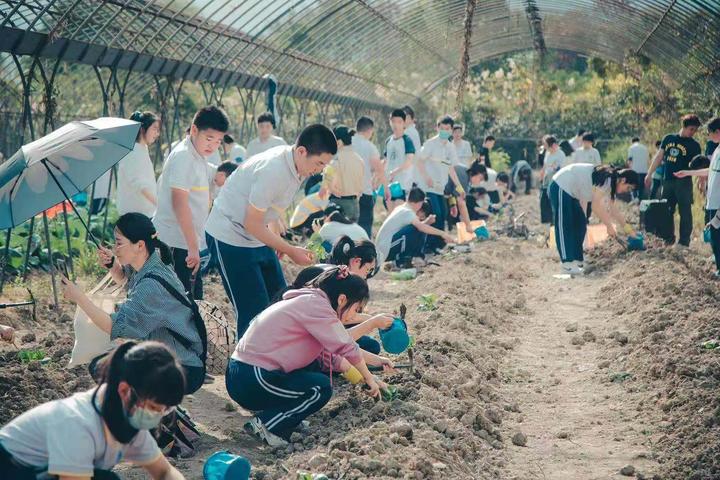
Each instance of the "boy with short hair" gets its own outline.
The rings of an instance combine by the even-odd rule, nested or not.
[[[491,168],[492,166],[490,156],[491,151],[494,147],[496,140],[493,135],[487,135],[484,140],[483,144],[478,150],[478,157],[486,167]]]
[[[379,230],[376,238],[377,260],[378,266],[385,261],[395,261],[396,266],[407,266],[413,258],[422,257],[427,235],[437,236],[448,242],[453,242],[454,238],[445,232],[437,229],[427,224],[434,221],[433,214],[423,221],[417,215],[425,202],[425,192],[414,186],[408,193],[407,201],[396,207],[388,216]]]
[[[172,252],[175,272],[185,288],[195,300],[203,299],[203,290],[202,277],[196,274],[200,266],[200,251],[206,247],[204,229],[210,203],[210,194],[208,180],[208,157],[217,151],[229,126],[229,119],[223,110],[214,106],[209,106],[199,110],[195,115],[188,136],[177,144],[165,161],[158,183],[158,206],[153,220],[159,239],[169,246]]]
[[[385,173],[378,149],[370,140],[373,136],[374,130],[374,122],[370,117],[362,116],[356,121],[356,133],[352,138],[352,148],[363,160],[365,166],[363,182],[363,190],[359,200],[359,214],[358,223],[367,233],[370,238],[372,234],[372,226],[374,218],[374,208],[375,202],[373,177],[377,180],[378,184],[383,186],[384,195],[386,202],[391,199]]]
[[[384,151],[386,174],[389,182],[398,182],[403,190],[398,197],[392,197],[390,202],[387,209],[392,210],[395,206],[404,201],[413,183],[414,160],[416,149],[411,138],[405,132],[405,127],[406,113],[401,109],[394,109],[390,115],[389,120],[392,133],[385,142],[385,151]]]
[[[633,195],[636,199],[641,200],[645,198],[645,177],[648,171],[650,154],[647,147],[641,143],[639,137],[633,137],[631,141],[631,145],[628,149],[628,154],[627,167],[631,169],[637,173],[639,183],[637,189],[633,191]]]
[[[216,187],[222,188],[226,182],[227,178],[238,168],[238,164],[233,161],[227,161],[220,164],[217,169],[213,178],[213,182]]]
[[[205,227],[209,248],[218,261],[225,290],[235,310],[238,336],[242,336],[252,319],[269,304],[271,299],[287,285],[277,255],[286,255],[296,264],[306,266],[314,262],[313,254],[307,249],[290,245],[283,238],[272,231],[268,226],[278,222],[281,216],[292,203],[304,179],[323,170],[337,152],[337,141],[332,131],[323,125],[317,124],[306,127],[300,134],[295,145],[274,148],[249,158],[227,181],[216,200]]]
[[[475,187],[470,189],[470,191],[466,198],[467,207],[469,214],[471,220],[487,220],[490,216],[490,201],[487,195],[487,191],[482,187]]]
[[[455,147],[460,164],[467,166],[469,166],[472,161],[472,157],[473,155],[471,146],[469,142],[463,138],[464,128],[462,124],[454,124],[452,133],[453,139],[452,143]]]
[[[579,128],[575,137],[572,138],[569,142],[573,149],[573,150],[577,150],[581,148],[583,145],[582,141],[583,142],[582,138],[586,131],[584,128]]]
[[[273,134],[276,127],[276,122],[274,116],[271,112],[266,112],[257,117],[256,123],[257,125],[258,137],[249,142],[247,148],[247,159],[253,156],[264,152],[274,147],[287,145],[286,141],[280,137]]]
[[[675,173],[687,169],[691,160],[702,152],[698,142],[693,138],[701,123],[697,115],[691,114],[682,117],[682,128],[678,134],[669,134],[664,137],[650,167],[644,183],[649,188],[653,172],[664,161],[664,178],[662,186],[662,198],[667,200],[668,207],[672,215],[673,231],[674,233],[674,213],[677,205],[680,216],[680,234],[678,242],[680,246],[689,246],[693,227],[692,219],[693,186],[690,178],[677,178]],[[675,243],[675,235],[667,240],[671,243]]]
[[[572,156],[571,163],[589,163],[595,165],[600,165],[602,162],[599,152],[594,146],[595,138],[594,134],[590,132],[587,132],[582,135],[582,144],[580,148],[575,150]]]

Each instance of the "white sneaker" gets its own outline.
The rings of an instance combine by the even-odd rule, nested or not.
[[[245,423],[244,428],[246,432],[256,437],[265,442],[272,447],[280,447],[287,446],[289,442],[270,432],[257,417],[253,417],[252,419]]]
[[[583,271],[579,266],[578,268],[577,262],[564,262],[562,265],[562,273],[567,274],[574,276],[582,275]]]

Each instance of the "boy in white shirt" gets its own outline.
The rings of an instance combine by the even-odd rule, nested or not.
[[[383,186],[384,195],[386,202],[391,200],[390,191],[385,177],[385,173],[378,149],[370,140],[374,132],[374,122],[370,117],[362,116],[356,121],[356,129],[357,133],[352,137],[352,148],[363,160],[365,165],[364,176],[364,188],[359,200],[359,216],[358,223],[367,233],[369,237],[372,233],[372,228],[374,213],[373,211],[375,203],[374,190],[374,182]]]
[[[227,161],[231,161],[237,164],[241,163],[247,159],[247,153],[246,149],[242,146],[236,143],[234,139],[230,134],[226,134],[223,141],[223,150]]]
[[[582,146],[578,149],[576,149],[572,155],[572,163],[588,163],[596,166],[602,163],[601,157],[598,150],[594,148],[595,137],[593,133],[589,132],[582,135]]]
[[[566,156],[560,148],[556,137],[552,135],[546,135],[543,140],[545,151],[543,166],[540,172],[541,189],[540,194],[541,223],[552,223],[552,208],[547,190],[552,180],[553,175],[562,167],[565,162]]]
[[[276,124],[274,116],[271,112],[266,112],[257,117],[257,122],[258,137],[249,142],[247,148],[247,159],[274,147],[288,145],[283,138],[273,135]]]
[[[633,137],[631,145],[628,150],[628,157],[627,166],[638,174],[639,184],[636,190],[633,192],[635,197],[640,200],[645,199],[644,191],[645,177],[648,171],[649,166],[650,156],[648,148],[640,142],[639,137]]]
[[[401,109],[394,109],[391,114],[389,120],[392,133],[390,137],[386,140],[384,153],[385,161],[386,176],[390,183],[395,182],[399,183],[402,189],[400,196],[392,197],[387,206],[390,212],[397,205],[405,200],[407,192],[409,191],[413,183],[414,158],[417,151],[412,140],[405,132],[405,127],[406,113]]]
[[[200,266],[200,251],[206,247],[204,231],[210,203],[210,190],[208,180],[208,157],[217,151],[229,126],[229,120],[224,111],[214,105],[201,109],[195,114],[189,135],[172,150],[165,162],[158,183],[158,206],[153,220],[159,239],[168,245],[172,251],[175,271],[186,290],[196,299],[202,299],[203,295],[202,277],[196,274]]]
[[[472,162],[473,158],[473,154],[471,146],[469,142],[463,138],[464,128],[462,124],[454,124],[452,133],[453,137],[452,143],[455,147],[460,164],[464,166],[469,166]]]

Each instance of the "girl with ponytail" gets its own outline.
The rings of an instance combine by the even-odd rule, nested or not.
[[[205,375],[204,360],[206,341],[204,328],[200,329],[195,320],[195,313],[190,302],[184,294],[184,289],[171,267],[172,258],[168,246],[159,240],[152,221],[141,213],[127,213],[120,217],[115,226],[115,245],[112,251],[101,247],[99,251],[100,264],[109,269],[115,282],[119,284],[127,282],[127,299],[117,307],[115,313],[108,314],[93,303],[89,297],[76,285],[66,278],[62,278],[65,297],[78,305],[98,327],[108,333],[113,340],[120,338],[143,340],[156,340],[168,346],[178,357],[185,371],[188,394],[197,391],[203,383]],[[91,368],[99,363],[94,361]]]
[[[157,427],[163,417],[181,403],[185,386],[183,370],[176,357],[166,346],[157,342],[136,343],[129,340],[110,353],[102,371],[102,381],[95,389],[75,394],[68,398],[52,401],[31,409],[13,420],[0,430],[0,472],[15,480],[31,480],[44,475],[61,480],[119,480],[118,476],[110,471],[122,460],[143,466],[153,479],[175,480],[184,478],[164,457],[149,430]]]
[[[117,173],[117,207],[120,215],[130,212],[140,212],[152,218],[157,206],[157,186],[153,164],[149,154],[149,148],[160,136],[160,119],[153,113],[148,111],[144,112],[136,111],[131,115],[130,119],[139,123],[140,127],[133,150],[119,162]]]
[[[588,203],[592,202],[594,214],[606,225],[609,236],[614,237],[618,235],[615,225],[619,225],[628,236],[636,236],[635,232],[615,205],[616,194],[630,193],[638,184],[637,174],[629,169],[616,169],[607,165],[595,165],[587,163],[579,163],[569,165],[559,170],[553,177],[548,189],[548,193],[552,205],[556,243],[562,262],[562,273],[574,275],[583,274],[583,244],[587,229],[588,219],[586,213]]]

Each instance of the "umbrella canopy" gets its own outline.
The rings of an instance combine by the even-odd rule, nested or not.
[[[45,136],[24,146],[7,161],[0,166],[0,229],[12,228],[53,206],[84,190],[97,179],[133,150],[140,124],[136,122],[119,118],[106,117],[90,121],[74,121]]]

